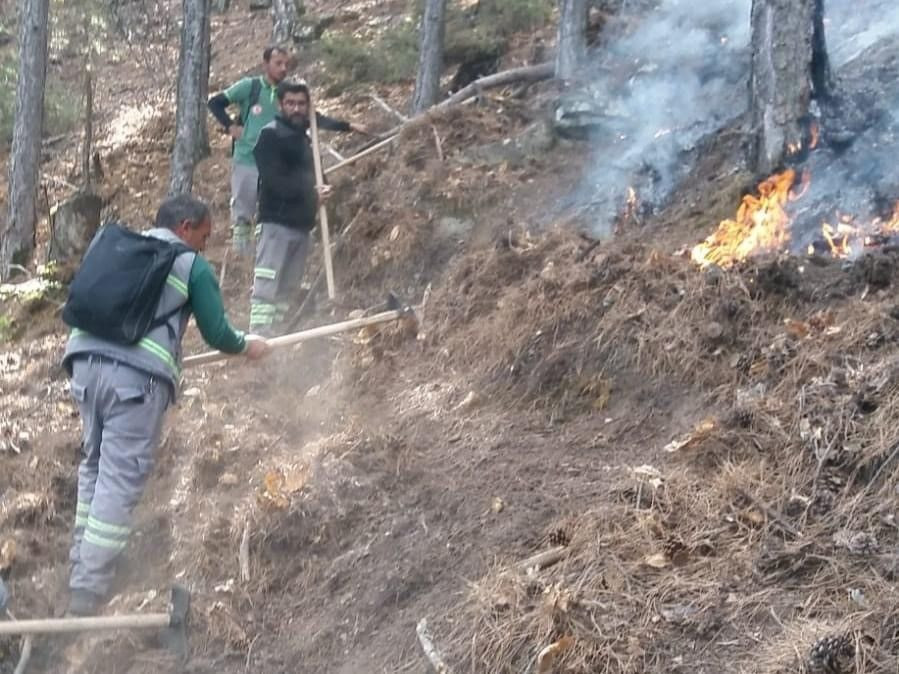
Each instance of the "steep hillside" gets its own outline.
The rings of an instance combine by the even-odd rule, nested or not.
[[[282,349],[258,367],[229,362],[186,371],[181,402],[170,414],[160,453],[107,613],[163,608],[172,582],[186,582],[193,592],[191,661],[182,669],[149,633],[37,642],[32,667],[43,672],[429,672],[420,634],[426,631],[438,656],[455,672],[889,672],[897,668],[896,561],[896,431],[897,251],[886,245],[850,260],[777,251],[726,267],[699,267],[689,250],[729,217],[755,181],[742,167],[746,133],[739,116],[689,149],[697,161],[666,203],[655,210],[623,200],[612,238],[589,236],[605,210],[571,197],[595,176],[596,158],[587,142],[558,137],[548,122],[561,85],[549,83],[486,92],[478,102],[444,111],[406,129],[392,146],[334,174],[338,300],[305,317],[303,325],[319,325],[382,303],[390,291],[417,306],[417,327],[407,322]],[[17,338],[3,344],[0,365],[0,561],[18,617],[51,615],[63,595],[80,425],[58,365],[65,337],[52,298],[3,304]],[[109,206],[138,227],[147,223],[164,190],[172,115],[145,110],[129,137],[114,136],[132,110],[124,103],[108,124],[103,145]],[[268,30],[268,18],[237,6],[216,21],[213,79],[223,85],[253,65]],[[197,192],[213,206],[217,230],[207,256],[218,266],[224,261],[228,193],[225,139],[213,134],[213,156],[199,167]],[[368,96],[373,92],[401,108],[409,81],[323,96],[323,107],[385,130],[395,121]],[[225,297],[239,324],[247,320],[249,271],[232,264],[225,271]],[[366,8],[309,3],[310,13],[340,12],[340,31],[364,30]],[[510,66],[522,62],[539,35],[521,30],[503,57]],[[0,639],[0,672],[12,671],[20,645]],[[302,51],[300,64],[323,84],[338,78]],[[107,64],[107,76],[124,80],[128,64]],[[204,348],[193,329],[185,344],[188,353]],[[60,172],[72,158],[60,154],[46,169]],[[160,78],[153,89],[170,108],[170,94]],[[331,138],[348,154],[358,139]],[[386,23],[404,8],[383,6]]]

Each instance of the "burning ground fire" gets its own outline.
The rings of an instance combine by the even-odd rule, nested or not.
[[[722,221],[715,232],[691,251],[692,260],[702,267],[716,265],[725,268],[754,255],[776,252],[789,249],[791,242],[791,228],[793,221],[788,206],[802,198],[809,186],[811,177],[807,171],[800,174],[797,185],[797,172],[791,168],[765,179],[758,187],[758,195],[744,195],[735,218]],[[882,242],[891,235],[899,232],[899,202],[888,220],[877,218],[867,224],[856,222],[853,216],[837,214],[836,225],[825,221],[821,226],[821,247],[809,243],[808,255],[823,254],[838,258],[852,258],[865,248]]]

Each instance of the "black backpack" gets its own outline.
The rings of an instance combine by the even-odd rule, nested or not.
[[[175,260],[180,253],[193,252],[187,245],[172,243],[133,232],[116,223],[107,223],[98,232],[73,279],[62,314],[65,323],[100,338],[124,345],[135,344],[152,329],[165,323],[178,309],[163,317],[156,318],[158,304]]]

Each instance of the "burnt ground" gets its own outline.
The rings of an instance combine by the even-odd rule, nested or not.
[[[568,213],[558,207],[589,158],[585,147],[566,140],[522,162],[470,160],[471,147],[498,142],[526,128],[553,91],[536,87],[524,103],[504,91],[406,132],[394,147],[335,177],[335,224],[346,233],[336,258],[339,301],[306,318],[311,326],[381,302],[389,289],[422,306],[417,335],[404,324],[338,337],[279,352],[259,367],[232,362],[189,371],[165,436],[108,613],[161,608],[173,580],[189,583],[194,597],[191,672],[427,672],[415,626],[426,617],[436,645],[456,672],[812,672],[806,657],[818,639],[832,636],[830,671],[895,672],[895,411],[896,254],[882,252],[849,265],[784,258],[759,260],[725,271],[700,272],[682,252],[731,214],[751,179],[735,171],[741,138],[730,131],[711,141],[701,163],[666,211],[623,222],[617,239],[599,244],[578,234],[573,224],[589,225],[589,213]],[[19,617],[51,614],[60,600],[74,494],[79,423],[57,365],[65,338],[52,299],[4,309],[16,319],[18,338],[0,356],[4,453],[0,454],[0,545],[13,541],[1,558]],[[180,672],[150,636],[122,634],[66,644],[39,642],[35,672]],[[157,167],[167,154],[168,122],[156,116],[139,136],[110,153],[107,190],[118,210],[142,224],[164,190]],[[224,142],[214,137],[214,155],[198,171],[198,192],[209,198],[220,224],[207,257],[222,262],[227,201]],[[246,321],[248,270],[230,265],[224,291],[239,325]],[[558,563],[528,571],[518,563],[548,549],[560,551]],[[19,645],[0,640],[0,671],[10,671]],[[331,102],[352,116],[362,99]],[[537,656],[553,643],[560,654],[554,664]],[[248,552],[247,578],[240,578],[242,540]],[[185,344],[189,353],[203,348],[193,331]]]

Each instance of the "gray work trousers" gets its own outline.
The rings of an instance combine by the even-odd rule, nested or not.
[[[265,336],[274,336],[280,329],[298,294],[305,269],[305,263],[309,245],[309,233],[273,223],[260,223],[260,235],[257,244],[249,327],[251,332]]]
[[[231,173],[231,201],[232,247],[238,254],[249,254],[253,236],[252,223],[255,217],[257,205],[258,191],[258,171],[255,165],[232,162]]]
[[[89,355],[75,358],[72,365],[71,392],[77,404],[83,424],[82,458],[78,471],[78,483],[74,538],[70,553],[71,568],[70,589],[86,590],[102,596],[107,593],[115,572],[115,562],[125,547],[130,533],[132,512],[139,501],[154,463],[154,454],[160,438],[164,415],[171,398],[170,384],[144,372],[100,356]]]

